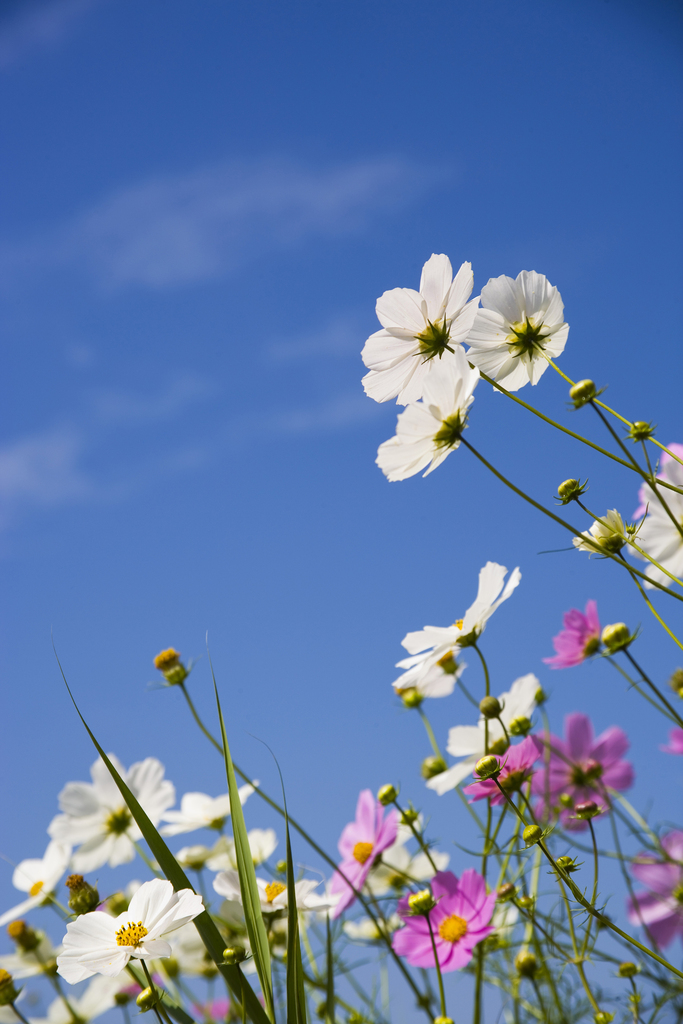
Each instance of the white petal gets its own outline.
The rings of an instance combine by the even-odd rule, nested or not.
[[[451,262],[445,254],[433,254],[423,267],[420,283],[420,294],[424,297],[427,306],[426,313],[428,319],[433,323],[444,317],[446,303],[451,287],[453,276]]]
[[[411,289],[401,288],[396,288],[385,292],[376,302],[376,311],[378,318],[385,329],[391,330],[396,328],[409,331],[415,336],[425,330],[426,324],[425,316],[426,304],[418,292]]]

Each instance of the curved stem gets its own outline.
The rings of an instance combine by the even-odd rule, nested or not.
[[[477,643],[475,641],[471,646],[474,648],[481,661],[485,678],[486,696],[490,696],[490,676],[486,661]]]
[[[650,611],[664,629],[679,647],[683,651],[683,644],[672,631],[664,621],[651,603],[638,579],[632,575],[632,579],[638,588]],[[624,563],[630,571],[631,567],[624,560]]]
[[[683,727],[683,719],[675,710],[667,698],[665,698],[658,688],[648,677],[640,666],[635,660],[627,648],[623,652],[632,665],[640,674],[642,679],[658,697],[661,702],[674,717],[680,726]]]

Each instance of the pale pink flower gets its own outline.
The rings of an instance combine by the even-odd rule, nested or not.
[[[661,840],[664,851],[671,860],[658,859],[648,852],[640,854],[632,866],[632,873],[649,891],[635,895],[635,900],[628,900],[628,912],[630,921],[634,924],[644,925],[657,943],[663,947],[669,945],[677,934],[683,934],[683,831],[672,831]]]
[[[669,745],[660,745],[660,749],[665,752],[673,754],[683,755],[683,729],[674,726],[669,733]]]
[[[342,859],[339,869],[332,877],[329,892],[342,894],[330,916],[337,918],[355,899],[354,890],[361,890],[374,863],[380,854],[396,841],[398,820],[397,811],[392,809],[385,817],[384,808],[369,790],[363,790],[358,797],[355,820],[345,826],[338,844]]]
[[[563,630],[553,638],[552,642],[556,653],[553,657],[544,658],[543,661],[553,669],[568,668],[579,664],[599,650],[601,629],[597,611],[597,604],[595,600],[588,600],[583,614],[577,609],[571,609],[563,615]]]

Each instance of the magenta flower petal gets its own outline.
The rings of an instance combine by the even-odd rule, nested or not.
[[[355,899],[354,890],[361,890],[377,857],[396,840],[398,821],[397,810],[390,810],[386,815],[383,807],[375,798],[370,790],[365,790],[360,793],[357,804],[355,820],[344,827],[338,846],[343,859],[338,871],[333,875],[330,885],[331,892],[342,894],[332,913],[332,917],[338,917]]]
[[[673,754],[683,755],[683,729],[676,727],[670,730],[669,735],[669,745],[660,745],[660,749],[665,752]]]
[[[620,760],[617,764],[605,769],[602,776],[602,782],[610,788],[618,791],[622,791],[628,789],[633,785],[634,779],[634,772],[633,767],[630,762]]]
[[[564,629],[552,640],[556,655],[542,660],[547,664],[556,669],[572,667],[579,664],[598,649],[600,636],[600,625],[597,612],[597,604],[593,599],[586,603],[585,613],[581,613],[578,609],[572,609],[564,614],[563,619]]]
[[[565,720],[565,730],[566,742],[570,758],[574,761],[581,761],[590,757],[594,734],[592,724],[588,716],[582,713],[569,714]]]
[[[606,766],[616,763],[626,753],[630,746],[629,738],[620,728],[613,726],[604,731],[596,740],[591,749],[590,757]]]
[[[673,830],[666,835],[661,841],[664,849],[671,858],[677,861],[683,862],[683,832],[678,830]]]

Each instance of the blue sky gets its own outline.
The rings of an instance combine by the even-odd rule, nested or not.
[[[161,757],[179,790],[221,790],[220,766],[185,718],[177,692],[147,690],[153,654],[172,643],[188,657],[202,655],[207,629],[238,759],[272,788],[275,770],[254,736],[269,742],[281,762],[293,809],[331,850],[363,787],[399,780],[446,843],[465,823],[453,803],[425,792],[417,770],[428,749],[417,719],[396,706],[390,686],[403,634],[427,623],[448,624],[472,602],[478,569],[489,559],[522,569],[524,581],[485,635],[497,691],[532,670],[553,693],[551,715],[558,729],[566,711],[590,710],[599,729],[618,723],[631,732],[641,806],[656,791],[653,819],[677,817],[683,771],[657,749],[667,729],[600,664],[558,674],[542,666],[564,610],[596,597],[603,621],[643,622],[640,653],[661,683],[681,660],[612,566],[572,553],[537,555],[567,543],[555,528],[502,489],[462,450],[429,478],[388,485],[373,462],[378,444],[393,433],[396,406],[376,406],[361,392],[359,348],[375,328],[374,299],[388,287],[417,285],[421,266],[433,251],[473,263],[477,291],[490,276],[536,268],[561,289],[571,330],[561,365],[571,377],[593,376],[625,414],[656,421],[661,441],[683,441],[680,413],[681,141],[681,12],[675,3],[604,0],[313,3],[59,0],[4,4],[0,19],[6,195],[2,234],[4,396],[0,448],[0,552],[4,574],[3,854],[12,861],[41,853],[62,783],[86,777],[93,754],[62,689],[51,648],[50,631],[84,711],[102,741],[128,764],[150,754]],[[592,505],[633,512],[637,486],[481,386],[473,409],[469,438],[506,473],[546,503],[566,476],[590,477]],[[564,383],[551,372],[521,397],[601,439],[587,412],[568,413]],[[470,721],[464,700],[456,695],[429,708],[441,741],[450,725]],[[211,714],[206,656],[191,679],[198,704]],[[8,866],[0,875],[3,907],[15,898]],[[252,800],[248,824],[270,823]],[[466,866],[464,854],[451,847],[456,870]]]

